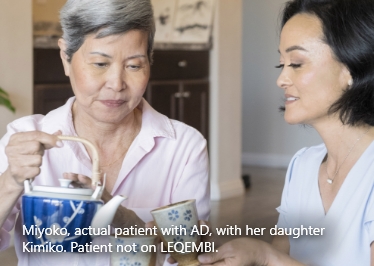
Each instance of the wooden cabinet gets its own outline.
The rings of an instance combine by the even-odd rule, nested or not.
[[[65,104],[68,99],[74,95],[70,84],[35,84],[34,87],[34,114],[46,114],[50,111],[55,109]]]
[[[148,102],[158,111],[173,119],[181,121],[197,129],[208,139],[209,119],[209,51],[164,51],[158,50],[154,52],[154,63],[151,67],[151,77],[145,95]],[[68,98],[74,95],[70,85],[69,78],[65,76],[58,49],[34,49],[34,113],[41,114],[46,114],[50,111],[64,104]]]
[[[68,98],[74,96],[70,83],[69,78],[65,76],[62,63],[58,49],[34,49],[34,89],[33,96],[34,100],[33,105],[33,110],[34,114],[46,114],[50,111],[64,105]]]
[[[208,115],[209,85],[208,81],[202,80],[182,80],[178,81],[150,81],[146,93],[146,98],[152,106],[154,108],[161,113],[164,114],[170,118],[181,121],[199,130],[203,134],[205,138],[208,138]]]
[[[154,63],[151,68],[151,78],[145,96],[148,102],[158,111],[173,119],[181,121],[197,129],[208,139],[209,131],[209,51],[155,51],[154,56]]]

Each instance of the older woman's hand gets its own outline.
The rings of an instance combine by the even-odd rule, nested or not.
[[[63,176],[66,179],[72,180],[72,186],[76,187],[85,188],[92,188],[92,182],[91,178],[81,174],[71,173],[64,173]]]
[[[56,136],[61,134],[60,130],[52,135],[39,131],[32,131],[30,132],[22,132],[13,134],[10,138],[8,144],[5,149],[5,152],[8,159],[8,168],[5,173],[5,178],[10,177],[7,181],[12,183],[13,187],[23,190],[23,182],[28,179],[34,179],[40,172],[40,167],[42,163],[42,159],[45,150],[55,147],[62,147],[63,143]]]
[[[40,172],[40,167],[42,163],[42,159],[45,150],[54,147],[63,147],[63,143],[55,136],[62,133],[58,131],[53,135],[38,131],[32,131],[28,132],[16,133],[10,137],[8,144],[5,148],[5,152],[8,162],[8,167],[4,173],[0,173],[0,224],[0,228],[2,227],[7,218],[22,192],[24,188],[24,181],[28,179],[34,179]]]

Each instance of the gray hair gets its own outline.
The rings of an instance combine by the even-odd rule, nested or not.
[[[123,34],[130,30],[141,30],[148,33],[148,46],[147,53],[150,64],[152,61],[152,57],[155,28],[152,5],[149,0],[68,0],[60,11],[60,20],[63,32],[62,38],[66,41],[66,52],[69,63],[73,55],[82,45],[87,35],[92,34],[96,34],[96,38],[102,38],[110,35]]]

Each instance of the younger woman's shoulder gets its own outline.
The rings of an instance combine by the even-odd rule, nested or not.
[[[309,147],[305,147],[299,150],[292,158],[289,164],[287,169],[286,180],[287,185],[291,180],[296,180],[296,179],[300,180],[304,178],[305,174],[311,172],[317,166],[321,163],[323,158],[326,153],[326,149],[324,144]]]
[[[293,157],[292,161],[296,159],[300,159],[307,160],[311,158],[309,157],[315,157],[313,156],[319,155],[326,152],[326,148],[324,144],[323,143],[318,145],[307,147],[305,147],[296,152],[294,156]]]
[[[292,158],[289,164],[288,169],[290,171],[296,167],[296,166],[300,166],[304,167],[308,165],[313,164],[316,160],[320,160],[326,152],[325,144],[321,144],[319,145],[309,147],[305,147],[296,152],[294,156]]]

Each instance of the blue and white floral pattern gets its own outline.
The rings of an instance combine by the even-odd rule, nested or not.
[[[142,266],[142,263],[138,261],[134,262],[131,262],[131,259],[129,257],[125,256],[124,256],[120,258],[119,262],[119,266]]]
[[[119,237],[115,238],[114,236],[110,236],[110,240],[114,248],[112,253],[110,254],[111,258],[111,266],[146,266],[150,265],[150,262],[155,253],[148,251],[142,251],[141,247],[146,246],[155,245],[156,236],[139,236],[133,237],[135,236]],[[126,246],[136,246],[130,250],[126,251],[123,248]],[[117,247],[122,246],[122,249]]]
[[[174,238],[173,239],[174,243],[179,242],[184,242],[184,239],[182,237],[178,236]]]
[[[141,248],[139,244],[134,244],[134,248],[135,247],[133,251],[132,250],[132,254],[136,255],[136,253],[141,251]]]
[[[62,234],[60,235],[46,235],[45,237],[47,241],[52,243],[53,244],[62,243],[67,236]],[[50,226],[50,227],[52,230],[55,229],[59,230],[61,228],[59,224],[57,223],[55,223]]]
[[[178,249],[181,249],[182,248],[182,244],[179,242],[184,242],[184,239],[179,236],[178,236],[174,238],[173,239],[174,243],[178,243],[174,246]]]
[[[88,228],[97,209],[103,203],[100,201],[88,201],[61,199],[52,199],[41,197],[37,197],[24,195],[22,198],[23,223],[29,231],[31,227],[36,227],[42,230],[49,229],[62,229],[66,230],[67,234],[52,235],[40,234],[36,233],[35,235],[30,234],[26,236],[28,242],[33,242],[33,245],[46,245],[49,243],[62,245],[65,251],[68,252],[72,251],[71,248],[71,242],[73,241],[83,245],[92,241],[89,235],[75,235],[75,228]],[[79,250],[73,250],[77,252]],[[56,232],[61,232],[60,230]]]
[[[170,205],[161,207],[150,212],[157,224],[158,229],[161,231],[164,244],[166,246],[172,245],[174,248],[174,252],[178,252],[182,250],[183,246],[187,243],[193,243],[197,244],[200,240],[200,236],[198,232],[199,231],[193,232],[194,226],[198,226],[198,215],[196,209],[196,201],[192,199],[170,204]],[[178,218],[174,217],[178,214]],[[186,251],[183,253],[191,253]]]
[[[121,257],[120,260],[119,266],[129,266],[131,265],[129,261],[130,259],[128,257],[124,256],[125,257]]]
[[[124,240],[120,238],[116,238],[116,239],[115,241],[117,246],[119,244],[122,245],[124,244]]]
[[[168,213],[169,217],[169,220],[175,221],[179,218],[179,214],[177,210],[172,210],[172,211]]]
[[[186,210],[186,212],[184,214],[184,220],[190,221],[192,217],[192,211],[190,210]]]

